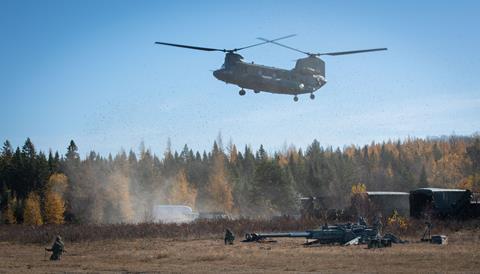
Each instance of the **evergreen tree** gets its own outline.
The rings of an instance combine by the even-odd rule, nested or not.
[[[7,139],[4,144],[0,153],[0,183],[3,187],[0,190],[0,209],[5,208],[6,199],[2,199],[1,197],[6,197],[7,194],[6,190],[12,187],[13,179],[12,181],[13,174],[12,165],[13,149],[10,143]]]
[[[9,159],[13,156],[14,151],[12,145],[11,147],[11,143],[7,140],[6,140],[3,145],[1,155],[3,158],[8,160]]]
[[[307,173],[306,180],[307,184],[312,191],[314,196],[319,196],[319,197],[331,195],[329,192],[329,188],[331,181],[332,183],[333,175],[331,169],[328,162],[325,157],[324,152],[320,146],[319,142],[315,139],[310,147],[307,148],[306,156],[308,164],[307,165]]]
[[[260,147],[257,153],[256,154],[256,160],[260,162],[268,160],[268,155],[263,146],[264,145],[260,145]]]
[[[21,153],[21,160],[19,182],[21,185],[21,190],[19,193],[23,198],[27,193],[40,189],[41,185],[41,179],[38,175],[38,164],[36,151],[34,146],[30,139],[31,138],[27,138],[22,148]]]
[[[67,146],[66,160],[68,162],[74,163],[78,163],[80,159],[78,152],[78,148],[74,141],[72,140],[71,140],[68,147]]]
[[[253,190],[256,193],[252,193],[253,201],[252,201],[254,205],[264,209],[264,212],[268,214],[276,213],[287,214],[292,213],[295,208],[295,193],[293,187],[293,179],[291,175],[288,171],[288,169],[282,169],[277,161],[267,159],[259,162],[255,171],[255,186]]]
[[[50,174],[60,172],[60,158],[58,152],[54,152],[56,153],[53,155],[51,150],[50,149],[48,156],[48,160],[47,160]]]

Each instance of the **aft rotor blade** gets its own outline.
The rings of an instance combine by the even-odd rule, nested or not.
[[[184,48],[192,49],[196,50],[209,51],[215,51],[226,52],[229,50],[222,49],[210,48],[194,46],[178,44],[167,43],[163,42],[155,42],[155,44],[159,44],[164,45],[177,47]]]
[[[279,40],[277,39],[273,40],[269,40],[261,37],[256,38],[263,41],[266,41],[263,43],[272,43],[282,47],[296,51],[307,55],[311,55],[312,54],[307,52],[288,46],[284,45],[275,41]]]
[[[337,52],[321,53],[313,54],[317,56],[326,55],[332,56],[343,55],[352,54],[363,53],[367,52],[380,51],[387,50],[387,48],[377,48],[373,49],[369,49],[361,50],[349,51]]]
[[[233,51],[237,51],[253,47],[261,45],[268,43],[275,43],[273,42],[289,38],[296,36],[296,34],[292,34],[290,35],[289,35],[278,38],[271,40],[267,40],[259,39],[265,41],[260,43],[259,43],[243,47],[234,49]]]

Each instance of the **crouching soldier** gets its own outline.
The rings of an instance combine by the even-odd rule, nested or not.
[[[234,241],[235,238],[233,233],[228,229],[226,229],[224,240],[226,246],[228,244],[232,245]]]
[[[49,248],[45,248],[46,251],[51,251],[52,253],[51,257],[50,255],[50,260],[60,260],[61,258],[62,253],[66,251],[64,247],[64,244],[60,236],[58,235],[57,234],[55,241],[50,249]]]

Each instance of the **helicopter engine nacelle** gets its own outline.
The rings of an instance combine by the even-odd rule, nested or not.
[[[297,60],[296,65],[294,70],[295,70],[302,74],[312,75],[315,74],[325,76],[325,65],[324,61],[319,58],[313,56],[309,56],[309,57]]]

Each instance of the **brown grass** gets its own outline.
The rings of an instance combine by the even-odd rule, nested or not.
[[[109,224],[105,225],[85,224],[48,225],[38,226],[16,225],[0,225],[0,241],[5,241],[23,243],[49,243],[55,235],[60,234],[67,241],[72,243],[76,242],[93,241],[112,239],[164,238],[172,239],[206,239],[217,238],[223,234],[227,227],[239,235],[243,235],[247,232],[262,231],[279,231],[302,230],[314,228],[319,226],[320,222],[316,220],[301,221],[287,217],[283,217],[272,220],[258,220],[244,219],[230,220],[226,219],[210,220],[201,220],[188,224],[157,224],[153,223],[131,224]]]
[[[44,259],[43,245],[0,242],[0,272],[22,273],[69,272],[208,272],[253,272],[257,273],[308,272],[405,272],[409,273],[430,272],[480,272],[480,243],[478,232],[462,231],[449,235],[449,245],[443,246],[421,243],[413,243],[405,245],[395,245],[391,248],[370,250],[361,245],[348,247],[338,246],[302,247],[303,240],[295,239],[283,239],[275,243],[236,243],[231,246],[224,246],[222,239],[178,240],[160,238],[115,240],[74,243],[67,245],[68,252],[61,261],[53,262]]]
[[[237,239],[247,233],[258,232],[302,231],[316,228],[324,224],[322,220],[299,220],[287,217],[282,217],[271,220],[259,220],[245,219],[229,220],[225,219],[213,220],[201,220],[188,224],[157,224],[153,223],[131,224],[109,224],[105,225],[85,224],[48,225],[38,226],[16,225],[0,225],[0,242],[31,243],[45,244],[50,242],[56,234],[60,234],[66,242],[72,243],[88,241],[95,241],[113,239],[135,239],[154,238],[177,239],[210,239],[222,237],[226,227],[237,233]],[[443,233],[450,233],[462,230],[480,230],[480,220],[471,220],[466,222],[456,221],[435,221],[432,231],[434,234]],[[383,233],[390,232],[402,237],[410,237],[417,238],[422,235],[425,225],[423,221],[411,219],[408,229],[404,230],[394,227],[384,226]]]
[[[231,220],[202,221],[186,225],[157,224],[123,225],[73,225],[33,227],[17,225],[0,226],[0,273],[91,272],[260,272],[274,273],[289,272],[400,272],[414,273],[423,272],[480,272],[480,233],[479,220],[465,223],[455,222],[436,222],[433,230],[434,234],[448,234],[450,244],[441,246],[417,242],[422,233],[423,224],[419,221],[413,224],[409,230],[401,232],[401,236],[413,242],[405,245],[395,245],[391,248],[372,250],[367,249],[363,246],[326,246],[302,247],[303,239],[281,239],[276,243],[239,243],[244,232],[301,230],[314,228],[321,224],[316,221],[300,221],[287,218],[282,218],[271,221]],[[61,261],[55,262],[45,260],[43,247],[51,244],[53,236],[58,233],[64,237],[68,252]],[[222,237],[225,227],[231,228],[237,235],[237,240],[234,246],[224,246]],[[414,224],[421,229],[413,229]]]

